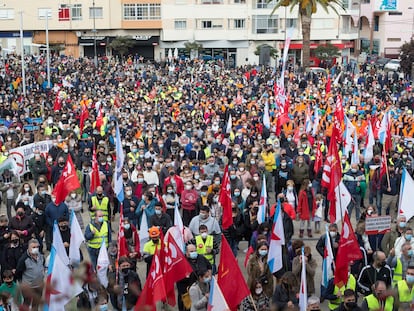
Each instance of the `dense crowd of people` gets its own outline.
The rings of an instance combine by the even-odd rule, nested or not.
[[[162,236],[177,223],[175,209],[177,205],[186,231],[185,255],[194,272],[176,284],[179,310],[207,310],[210,280],[217,270],[217,258],[222,234],[226,237],[235,256],[244,250],[239,248],[239,242],[245,240],[251,248],[246,263],[247,283],[252,295],[241,303],[240,310],[297,310],[302,261],[306,259],[308,310],[320,310],[320,301],[327,300],[329,310],[406,310],[412,307],[414,274],[412,229],[403,215],[396,217],[402,169],[413,176],[414,96],[409,81],[364,64],[357,69],[334,65],[326,74],[307,72],[289,65],[285,76],[286,96],[290,104],[288,121],[281,125],[277,123],[279,107],[274,85],[280,70],[253,66],[226,68],[219,62],[187,61],[141,63],[132,58],[121,62],[114,59],[100,59],[97,68],[90,59],[53,56],[51,62],[52,89],[47,88],[45,58],[41,55],[26,56],[26,96],[23,95],[20,58],[10,55],[3,58],[0,73],[0,165],[14,154],[12,149],[35,142],[51,140],[53,144],[46,153],[34,147],[27,172],[20,176],[8,168],[2,169],[0,183],[3,213],[0,217],[0,262],[1,268],[0,309],[38,310],[44,301],[45,257],[51,249],[53,224],[57,221],[65,248],[69,251],[70,235],[70,215],[73,211],[84,233],[88,254],[76,269],[82,271],[83,292],[76,299],[77,308],[83,310],[121,310],[124,302],[127,310],[133,310],[145,282],[137,275],[137,262],[145,261],[149,270],[154,253],[162,244]],[[342,98],[344,111],[355,127],[361,159],[360,164],[351,163],[351,154],[341,153],[342,180],[353,198],[347,210],[351,218],[355,212],[355,231],[363,258],[351,265],[348,283],[339,288],[330,279],[329,286],[320,290],[314,279],[321,270],[315,257],[324,256],[325,238],[323,223],[329,223],[327,189],[321,186],[322,167],[315,171],[315,160],[318,149],[326,156],[332,133],[333,115],[338,97]],[[366,147],[368,123],[380,122],[386,110],[391,114],[392,148],[387,156],[388,174],[381,177],[380,164],[383,146],[376,140],[373,159],[364,164],[363,152]],[[282,269],[272,274],[267,263],[276,200],[281,201],[285,240]],[[71,192],[65,201],[57,204],[52,190],[59,181],[69,155],[75,164],[81,188]],[[126,162],[122,173],[125,201],[119,202],[114,192],[114,173],[116,160],[116,128],[118,124]],[[223,210],[218,198],[226,165],[230,176],[233,225],[222,231]],[[365,233],[366,218],[386,214],[397,220],[389,234],[372,236]],[[111,263],[107,288],[98,282],[95,271],[102,240],[106,243]],[[115,216],[123,209],[123,224],[130,255],[118,259]],[[259,225],[258,212],[263,191],[267,192],[269,216]],[[334,257],[338,248],[340,235],[336,224],[329,224],[329,237]],[[98,162],[100,185],[91,193],[94,151]],[[147,222],[149,239],[140,246],[139,230],[143,222]],[[321,234],[315,252],[302,238]],[[269,109],[270,127],[264,126],[263,120],[266,103]],[[79,121],[85,108],[89,112],[86,120]],[[309,119],[318,120],[311,130],[307,124]],[[32,126],[35,118],[42,118],[38,125]],[[335,80],[330,91],[326,85]],[[305,257],[300,256],[303,247]]]

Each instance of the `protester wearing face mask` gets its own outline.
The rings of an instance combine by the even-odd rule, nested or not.
[[[16,204],[19,202],[23,202],[27,208],[27,212],[31,211],[30,210],[34,205],[34,193],[30,184],[28,183],[24,183],[21,188],[16,199],[15,204]]]
[[[152,261],[154,253],[162,247],[163,247],[163,241],[160,240],[160,230],[158,227],[152,226],[154,227],[149,228],[148,233],[149,231],[149,236],[150,240],[144,244],[143,253],[144,260],[147,264],[147,276],[152,262]]]
[[[16,212],[16,216],[15,216],[10,219],[9,226],[10,230],[15,230],[19,235],[22,240],[26,243],[31,239],[31,237],[35,230],[34,224],[31,217],[27,215],[25,206],[21,203],[18,203],[15,208]]]
[[[19,235],[16,231],[12,230],[10,233],[10,237],[7,239],[7,243],[0,258],[1,271],[10,270],[13,272],[15,272],[19,259],[22,257],[26,250]]]
[[[171,228],[173,224],[171,219],[169,215],[164,212],[163,209],[162,204],[158,201],[155,205],[155,215],[151,216],[149,225],[152,226],[150,227],[155,226],[161,229],[163,233],[167,232],[169,228]]]
[[[317,263],[312,254],[310,246],[304,246],[304,255],[306,270],[306,280],[308,296],[309,295],[315,294],[315,276],[317,265]],[[296,250],[297,256],[293,259],[292,264],[292,271],[296,278],[300,280],[302,269],[302,261],[303,259],[301,255],[301,249]]]
[[[299,193],[301,185],[304,180],[309,178],[309,167],[305,162],[303,156],[298,156],[292,168],[292,178],[295,184],[296,189],[297,193]]]
[[[170,184],[173,185],[175,190],[178,195],[181,195],[184,190],[184,183],[181,177],[176,174],[174,167],[169,167],[168,172],[169,172],[169,176],[165,178],[164,182],[163,180],[164,193],[166,190],[166,186]]]
[[[405,216],[401,215],[397,217],[397,221],[395,225],[396,226],[392,226],[392,230],[389,232],[385,233],[382,240],[381,241],[381,248],[388,257],[389,254],[391,249],[394,248],[395,242],[397,238],[403,234],[406,226],[406,222],[407,220]]]
[[[387,289],[387,284],[381,280],[377,280],[373,285],[374,290],[372,294],[365,296],[361,306],[362,311],[372,311],[376,310],[393,311],[395,307],[394,297],[391,294]]]
[[[350,289],[346,289],[343,294],[343,300],[339,306],[336,310],[339,311],[361,311],[361,309],[358,305],[356,299],[356,294],[354,290]]]
[[[297,215],[297,220],[301,220],[300,225],[299,237],[302,238],[304,234],[305,221],[307,223],[307,233],[308,237],[312,237],[312,231],[311,222],[315,216],[316,206],[316,202],[314,194],[312,189],[312,185],[309,179],[305,179],[302,181],[302,185],[300,189],[298,200]]]
[[[174,222],[174,216],[175,216],[174,212],[176,203],[179,201],[179,198],[177,194],[175,193],[174,188],[172,185],[168,185],[166,188],[166,194],[165,192],[162,196],[163,201],[165,202],[166,208],[166,212],[170,217],[172,221],[173,224]]]
[[[57,160],[57,161],[56,165],[53,166],[51,172],[51,182],[53,186],[56,186],[57,183],[60,178],[60,177],[65,166],[66,161],[64,157],[60,156],[59,156]]]
[[[336,223],[332,223],[334,224],[329,224],[329,228],[328,226],[329,232],[330,243],[332,250],[332,252],[335,259],[338,249],[340,237],[340,235],[338,232],[338,227]],[[326,235],[324,232],[319,239],[316,245],[316,249],[320,255],[324,258],[324,251],[325,247]]]
[[[89,201],[89,208],[91,219],[95,218],[95,214],[98,210],[102,212],[105,221],[110,225],[109,220],[110,220],[111,210],[110,201],[109,197],[105,195],[104,190],[102,186],[98,186],[97,188],[96,186],[95,194],[91,196],[91,197]]]
[[[397,283],[405,278],[407,274],[407,268],[412,264],[414,256],[413,248],[410,241],[406,241],[401,245],[399,255],[397,256],[394,249],[392,249],[388,257],[386,262],[393,271],[393,285],[394,287]]]
[[[68,207],[69,213],[73,213],[71,212],[73,211],[82,230],[84,229],[84,225],[82,217],[83,210],[82,203],[81,195],[77,194],[74,190],[65,198],[65,203]]]
[[[46,206],[45,213],[47,227],[46,228],[46,242],[47,250],[50,250],[51,246],[51,242],[54,222],[63,217],[68,218],[69,218],[69,210],[65,202],[61,202],[58,204],[56,204],[56,197],[52,194],[51,202]]]
[[[209,235],[210,234],[216,235],[221,233],[221,230],[218,221],[214,218],[210,216],[210,208],[207,206],[202,206],[200,210],[199,215],[193,217],[189,225],[189,228],[193,234],[195,236],[200,234],[199,229],[199,225],[203,224],[207,227],[207,231]]]
[[[34,157],[29,160],[29,169],[32,175],[34,180],[34,184],[37,184],[39,176],[42,175],[47,174],[48,170],[46,165],[46,161],[44,157],[40,152],[39,150],[35,150],[34,153]]]
[[[131,186],[127,186],[125,187],[124,188],[124,200],[122,205],[121,206],[123,212],[123,216],[128,218],[130,222],[131,222],[136,226],[137,224],[135,212],[139,204],[139,200],[138,199],[133,193],[132,187]]]
[[[343,181],[344,184],[351,195],[352,198],[350,203],[347,208],[348,210],[349,217],[351,220],[352,212],[354,209],[357,222],[360,218],[360,211],[361,195],[363,192],[363,190],[366,186],[365,176],[359,168],[358,164],[353,163],[355,164],[351,164],[351,168],[348,172],[344,174]],[[381,215],[381,211],[382,210],[378,209],[379,215]]]
[[[198,276],[197,281],[190,287],[189,292],[190,297],[192,302],[190,311],[207,311],[207,309],[209,299],[210,291],[211,272],[210,270],[204,271],[206,270],[201,270],[196,272]]]
[[[408,310],[411,308],[412,300],[412,295],[411,293],[413,289],[414,283],[414,267],[411,263],[407,268],[405,278],[397,282],[395,290],[396,292],[395,299],[396,297],[396,307],[397,305],[399,310]]]
[[[407,242],[409,242],[414,248],[413,229],[410,227],[406,227],[404,230],[402,235],[396,239],[394,245],[393,249],[391,249],[390,254],[391,255],[393,251],[394,253],[394,254],[398,259],[401,255],[402,251],[402,245]]]
[[[34,238],[28,242],[28,248],[26,253],[19,259],[16,270],[15,275],[16,280],[20,282],[22,286],[26,286],[32,290],[30,291],[22,291],[23,299],[23,306],[29,309],[31,305],[31,310],[37,310],[41,302],[45,272],[45,260],[39,249],[39,243]]]
[[[208,234],[206,225],[200,225],[199,230],[200,234],[196,236],[195,237],[195,244],[197,248],[197,252],[199,255],[203,255],[210,263],[212,267],[213,274],[215,274],[216,269],[215,262],[215,256],[218,252],[218,246],[213,236]]]
[[[148,225],[150,222],[151,217],[155,214],[155,206],[158,201],[151,191],[146,191],[142,199],[139,203],[138,206],[135,211],[135,216],[138,224],[141,224],[142,220],[142,217],[146,217]],[[151,188],[148,189],[151,190]]]
[[[242,310],[247,311],[253,311],[257,310],[270,311],[270,297],[265,294],[267,293],[264,292],[262,283],[259,281],[257,281],[253,283],[251,289],[250,287],[251,297],[247,297],[243,300],[241,304]]]
[[[372,293],[372,289],[375,282],[375,280],[385,282],[385,286],[391,286],[392,280],[390,267],[386,263],[386,257],[383,251],[377,251],[372,255],[373,263],[366,266],[361,269],[358,279],[358,285],[361,292],[363,294],[366,296]]]
[[[298,285],[298,281],[291,271],[288,271],[283,274],[281,278],[281,283],[277,284],[272,298],[272,303],[276,306],[278,311],[285,311],[290,310],[294,307],[298,305],[297,291]]]
[[[10,171],[12,170],[5,169],[1,176],[0,189],[2,197],[2,201],[5,203],[7,212],[7,217],[10,219],[12,216],[11,212],[15,205],[16,199],[18,195],[18,190],[22,186],[16,174]]]
[[[63,217],[62,217],[58,219],[58,225],[59,229],[62,239],[62,241],[67,253],[67,255],[69,255],[70,237],[71,236],[69,224],[69,218]]]
[[[108,291],[110,295],[110,299],[112,304],[116,310],[121,310],[122,308],[123,301],[125,301],[127,311],[133,309],[141,293],[142,288],[140,279],[137,273],[132,269],[132,263],[130,259],[126,257],[120,257],[118,263],[119,264],[118,271],[114,271],[111,273],[109,273],[108,280],[109,280]]]
[[[86,226],[84,237],[87,242],[88,250],[90,257],[91,262],[94,269],[96,268],[97,260],[99,253],[99,251],[103,241],[107,247],[111,239],[111,233],[110,228],[108,224],[104,219],[103,212],[100,210],[96,210],[94,218],[88,226]]]
[[[257,244],[256,251],[251,255],[246,266],[248,278],[247,283],[250,289],[258,280],[262,284],[264,293],[269,297],[272,295],[273,291],[273,275],[272,275],[267,262],[267,257],[269,248],[267,242],[261,242]]]
[[[9,270],[5,270],[2,274],[2,279],[3,283],[0,287],[0,295],[8,297],[7,301],[3,301],[7,303],[4,310],[14,310],[19,305],[22,303],[22,300],[20,296],[19,297],[18,287],[14,279],[13,271]]]
[[[184,190],[182,192],[180,199],[181,207],[183,211],[183,215],[182,217],[184,226],[188,226],[191,220],[195,217],[197,212],[196,207],[199,196],[198,192],[194,189],[193,184],[191,180],[187,181],[186,181]]]

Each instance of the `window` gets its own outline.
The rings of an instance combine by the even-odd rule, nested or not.
[[[97,18],[103,18],[103,8],[101,7],[90,7],[89,10],[89,17],[90,19]]]
[[[402,12],[388,12],[388,15],[391,16],[401,16],[402,14]]]
[[[187,24],[185,20],[176,20],[174,23],[175,29],[185,29],[187,28]]]
[[[377,15],[375,16],[374,17],[374,31],[379,31],[379,16]]]
[[[7,20],[14,19],[14,9],[0,9],[0,20]]]
[[[401,38],[387,38],[387,41],[390,42],[401,42],[402,41]]]
[[[297,23],[298,19],[294,18],[288,18],[286,21],[286,27],[289,28],[297,28]]]
[[[70,9],[68,5],[64,4],[60,4],[58,14],[59,21],[69,21],[70,17]]]
[[[72,20],[82,20],[82,4],[73,4],[71,10],[72,16]]]
[[[199,3],[202,4],[223,4],[223,0],[200,0]]]
[[[221,20],[201,20],[199,24],[200,29],[219,29],[223,28],[223,21]]]
[[[258,16],[253,16],[253,33],[259,34],[274,33],[278,33],[278,16],[272,15],[274,16],[269,17],[268,15],[256,15]]]
[[[246,2],[246,0],[234,0],[234,4],[245,4]]]
[[[348,9],[349,7],[349,0],[342,0],[342,6],[344,9]]]
[[[152,20],[161,19],[161,8],[160,4],[124,4],[123,7],[123,19],[126,20]]]
[[[345,33],[349,33],[350,31],[351,20],[350,16],[342,16],[342,32]]]
[[[233,25],[230,24],[230,29],[244,29],[246,26],[246,20],[243,18],[236,18],[238,19],[233,19]]]
[[[201,28],[204,29],[208,28],[212,28],[212,21],[202,21],[201,24]]]
[[[266,0],[257,0],[256,4],[256,8],[259,9],[272,9],[275,5],[276,0],[271,0],[273,1],[269,2]]]
[[[38,11],[38,18],[41,20],[47,19],[46,18],[47,15],[48,19],[51,19],[52,17],[52,12],[50,8],[39,8]]]

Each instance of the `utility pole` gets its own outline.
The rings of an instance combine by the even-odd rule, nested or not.
[[[25,70],[24,51],[24,46],[23,27],[23,11],[20,11],[20,33],[21,51],[21,61],[22,75],[22,79],[23,95],[26,96],[26,83]]]
[[[95,4],[95,0],[93,0],[93,24],[94,42],[94,63],[96,67],[98,65],[97,56],[96,36],[96,31],[97,33],[96,26],[96,17]]]
[[[51,88],[50,69],[50,55],[49,36],[49,27],[48,23],[49,17],[49,10],[47,10],[46,17],[46,49],[47,67],[47,87],[50,88]]]

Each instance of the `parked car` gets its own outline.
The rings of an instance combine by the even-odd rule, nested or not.
[[[378,58],[375,62],[374,64],[377,68],[382,69],[383,69],[386,64],[392,59],[389,58]]]
[[[387,63],[385,64],[384,69],[384,70],[389,71],[399,71],[400,69],[400,60],[396,59],[392,59]]]

